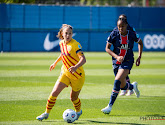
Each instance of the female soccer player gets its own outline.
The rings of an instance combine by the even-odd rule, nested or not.
[[[127,20],[127,16],[125,14],[121,14],[118,19],[119,20],[125,20],[127,23],[127,30],[131,30],[132,31],[138,36],[138,35],[135,30],[136,29],[132,27],[128,24]],[[121,90],[120,94],[118,95],[120,96],[124,96],[125,95],[129,96],[133,94],[134,93],[132,88],[129,89],[131,90],[126,91],[128,90]],[[126,77],[126,82],[129,82],[131,84],[129,76]],[[113,30],[118,30],[118,29],[117,25]],[[116,70],[115,68],[114,70]],[[115,71],[114,73],[116,73]],[[140,38],[139,37],[139,39],[140,39]]]
[[[77,114],[77,121],[78,119],[82,113],[81,106],[81,102],[79,98],[78,97],[79,95],[85,80],[85,73],[83,68],[82,65],[86,63],[86,59],[83,53],[81,45],[77,41],[72,38],[73,30],[72,26],[65,24],[63,24],[62,27],[58,33],[57,37],[62,40],[59,42],[61,53],[59,57],[57,59],[50,67],[50,71],[52,71],[55,67],[58,62],[62,60],[63,64],[62,68],[61,69],[61,73],[50,95],[48,99],[46,107],[46,111],[42,114],[40,116],[36,117],[37,120],[42,121],[43,119],[47,119],[51,110],[55,104],[57,97],[64,88],[69,86],[69,84],[72,88],[70,95],[70,97],[74,107]]]
[[[114,87],[112,91],[110,100],[108,106],[102,109],[101,111],[106,114],[109,114],[116,99],[121,88],[122,89],[124,90],[133,88],[134,91],[137,97],[141,96],[140,95],[140,93],[137,87],[137,83],[135,82],[133,85],[127,82],[126,84],[126,78],[128,75],[129,74],[134,62],[134,56],[133,51],[134,41],[138,43],[138,47],[139,53],[138,57],[136,61],[136,66],[139,66],[140,64],[140,60],[141,60],[143,44],[141,39],[137,37],[137,35],[133,32],[129,30],[127,30],[127,21],[125,20],[118,20],[117,23],[118,30],[112,31],[108,39],[106,46],[106,52],[112,56],[113,68],[117,70],[114,70],[114,71],[116,75],[115,76]],[[112,44],[114,46],[114,50],[112,51],[110,48]]]

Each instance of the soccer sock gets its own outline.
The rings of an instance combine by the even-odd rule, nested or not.
[[[122,87],[121,90],[128,90],[126,89],[132,90],[133,89],[133,85],[131,83],[127,82],[126,81],[126,85],[123,89]]]
[[[74,107],[76,112],[80,112],[81,110],[81,102],[79,98],[78,98],[74,101],[72,101]]]
[[[127,74],[126,81],[126,82],[130,83],[130,80]]]
[[[57,97],[53,97],[55,96],[50,95],[47,102],[46,109],[46,113],[50,113],[51,110],[55,104],[56,100]]]
[[[112,106],[114,103],[117,97],[120,90],[120,86],[121,82],[119,80],[115,80],[114,83],[114,87],[112,91],[111,96],[109,103],[109,106]]]

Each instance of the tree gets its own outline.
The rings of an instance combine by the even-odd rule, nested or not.
[[[34,4],[35,2],[35,0],[0,0],[1,3],[29,3]]]

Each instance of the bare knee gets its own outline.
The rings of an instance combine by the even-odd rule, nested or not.
[[[76,91],[76,92],[72,90],[70,94],[71,101],[74,101],[78,99],[79,94],[81,90],[80,91]]]
[[[57,97],[58,96],[60,92],[56,91],[53,91],[51,94],[52,96]]]
[[[51,95],[57,97],[64,88],[68,86],[67,85],[61,82],[56,82],[56,83],[53,89],[51,94],[53,94]]]

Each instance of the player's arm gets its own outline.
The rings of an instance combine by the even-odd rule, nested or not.
[[[86,63],[86,59],[85,56],[82,51],[78,52],[77,54],[80,60],[79,61],[75,66],[78,68],[85,64]]]
[[[50,69],[51,72],[55,67],[58,62],[61,61],[62,57],[61,58],[61,53],[60,55],[54,63],[52,64],[51,65],[49,69]]]
[[[143,44],[142,40],[140,39],[138,43],[138,57],[136,61],[136,66],[139,66],[140,65],[140,61],[142,56]]]
[[[116,61],[123,62],[124,59],[123,56],[119,56],[116,54],[110,49],[111,45],[109,42],[107,42],[105,50],[107,53],[116,59],[118,60]]]
[[[68,70],[73,73],[80,67],[86,63],[86,59],[85,56],[82,51],[79,51],[77,54],[80,60],[79,61],[75,66],[71,66]]]

